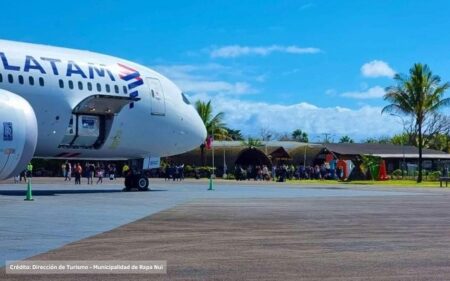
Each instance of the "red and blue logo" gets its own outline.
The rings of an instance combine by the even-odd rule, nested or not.
[[[134,99],[138,98],[139,94],[138,90],[136,88],[142,85],[143,85],[143,81],[141,77],[140,78],[140,74],[137,70],[125,65],[118,63],[119,69],[119,77],[123,80],[128,83],[127,86],[129,93],[130,98]],[[130,106],[131,109],[134,105],[132,102]]]

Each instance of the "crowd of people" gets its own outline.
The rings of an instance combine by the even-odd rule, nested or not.
[[[274,165],[270,168],[266,165],[236,165],[234,171],[234,179],[239,180],[274,181],[283,182],[287,180],[298,179],[296,180],[311,179],[325,180],[328,179],[343,179],[347,176],[341,166],[334,163],[326,162],[320,165],[307,166],[301,165],[296,166],[292,164],[282,164]],[[87,184],[92,185],[96,182],[96,184],[102,184],[104,178],[115,179],[117,175],[126,176],[130,171],[130,167],[126,164],[123,165],[121,170],[117,171],[116,165],[112,163],[108,164],[87,162],[83,165],[78,162],[74,163],[67,161],[61,165],[61,170],[65,181],[71,182],[73,177],[75,185],[80,185],[82,178],[86,178]],[[164,176],[165,180],[179,181],[183,181],[185,177],[185,165],[172,163],[159,170],[159,176]],[[17,183],[23,179],[27,182],[27,177],[31,177],[32,173],[32,166],[30,162],[24,171],[18,176],[14,178]],[[194,166],[192,171],[194,178],[198,179],[201,177],[199,169]]]
[[[334,179],[342,179],[344,175],[342,167],[334,167],[329,165],[329,163],[325,163],[321,165],[307,166],[302,165],[296,166],[292,164],[288,165],[287,164],[273,165],[270,171],[266,165],[248,165],[246,168],[238,164],[235,168],[234,175],[236,180],[248,180],[253,179],[257,181],[260,180],[284,182],[288,179],[290,180],[295,179],[299,180],[304,179],[317,179],[321,180]]]
[[[83,177],[87,179],[87,184],[94,184],[94,178],[96,178],[96,184],[100,184],[103,183],[103,178],[107,176],[110,180],[114,180],[117,172],[115,164],[111,164],[105,165],[99,163],[96,165],[93,163],[86,162],[83,167],[79,162],[73,164],[67,161],[68,162],[63,163],[61,167],[63,175],[66,181],[71,181],[73,177],[75,185],[80,185]]]
[[[164,174],[165,180],[181,181],[184,180],[184,164],[180,164],[176,165],[174,164],[170,164],[165,167]]]

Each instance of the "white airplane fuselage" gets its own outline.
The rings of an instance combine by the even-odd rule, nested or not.
[[[33,156],[42,158],[87,159],[125,159],[142,158],[150,156],[162,157],[186,152],[197,147],[205,140],[206,130],[198,114],[179,88],[167,78],[148,68],[123,59],[91,52],[78,50],[0,40],[0,89],[16,94],[29,102],[36,116],[38,130],[37,145]]]

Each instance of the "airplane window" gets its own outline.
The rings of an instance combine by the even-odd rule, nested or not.
[[[97,86],[97,91],[100,92],[101,92],[101,84],[99,83],[97,83],[96,88]]]
[[[75,88],[74,87],[73,82],[74,81],[70,80],[68,82],[68,87],[71,89]]]
[[[39,77],[39,84],[40,86],[44,86],[44,79],[41,77]]]
[[[83,90],[83,84],[80,80],[78,83],[78,88],[79,90]]]
[[[24,84],[24,79],[22,75],[19,75],[18,78],[18,80],[20,84]]]
[[[64,88],[64,81],[61,79],[59,79],[59,86],[60,88]]]
[[[183,101],[187,104],[190,105],[191,103],[189,99],[188,98],[185,93],[181,92],[183,93],[181,93]]]
[[[34,79],[31,75],[29,78],[29,84],[33,86],[34,84]]]
[[[1,73],[0,74],[0,82],[3,82],[3,77]]]
[[[117,95],[119,92],[119,86],[118,85],[114,85],[114,90]]]
[[[14,82],[13,79],[14,81],[13,76],[12,74],[8,74],[8,81],[9,83],[13,83]]]
[[[106,84],[105,87],[106,92],[109,93],[110,93],[110,85],[108,84]]]
[[[123,86],[123,90],[124,94],[127,94],[128,90],[127,92],[127,87],[125,86]]]
[[[88,90],[91,91],[92,91],[92,86],[91,82],[88,82],[87,85]]]

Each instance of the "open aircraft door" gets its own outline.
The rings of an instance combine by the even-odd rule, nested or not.
[[[159,80],[155,78],[146,78],[146,80],[148,84],[150,94],[151,106],[151,114],[154,115],[159,115],[164,116],[166,112],[165,105],[165,99],[163,89]]]

